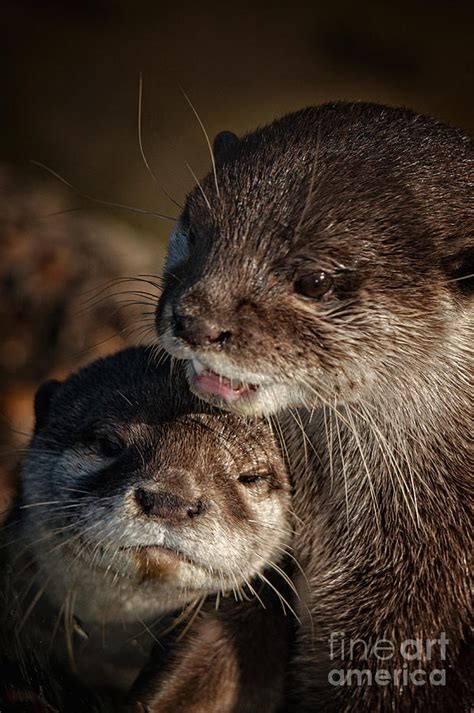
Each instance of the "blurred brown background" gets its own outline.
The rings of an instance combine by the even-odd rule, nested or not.
[[[147,175],[139,155],[136,133],[138,75],[144,73],[143,137],[150,163],[170,193],[181,199],[193,181],[183,162],[187,159],[199,176],[210,163],[199,128],[177,85],[182,85],[195,103],[210,134],[226,128],[241,132],[287,111],[309,104],[334,99],[367,99],[394,104],[406,104],[472,130],[474,126],[473,74],[474,64],[474,2],[401,1],[395,2],[337,0],[272,3],[258,0],[227,3],[183,0],[174,3],[146,0],[2,0],[2,31],[1,157],[11,160],[35,159],[48,163],[91,194],[175,213],[175,208],[159,191]],[[144,220],[147,229],[163,239],[168,226]]]
[[[47,376],[61,375],[85,361],[137,339],[137,331],[127,329],[137,316],[116,317],[117,301],[111,297],[87,315],[79,307],[83,294],[118,276],[140,271],[159,272],[169,224],[124,212],[96,208],[51,182],[43,171],[29,163],[30,158],[46,163],[86,192],[97,197],[176,215],[177,209],[150,179],[140,155],[137,137],[138,74],[143,73],[143,141],[148,160],[165,189],[180,202],[194,182],[184,163],[188,161],[199,176],[207,170],[210,156],[198,125],[178,86],[188,92],[211,136],[223,128],[241,133],[276,116],[308,104],[337,99],[361,99],[408,105],[473,131],[474,125],[473,77],[474,73],[474,2],[379,2],[375,0],[272,4],[259,1],[232,3],[102,0],[2,0],[0,15],[2,26],[1,56],[0,175],[0,434],[0,473],[11,469],[11,459],[31,427],[31,404],[35,386]],[[49,214],[80,205],[86,210],[59,216]]]

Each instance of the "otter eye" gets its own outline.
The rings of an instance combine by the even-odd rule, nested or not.
[[[117,437],[113,436],[108,436],[92,432],[86,432],[81,439],[83,443],[95,453],[104,458],[116,458],[121,455],[126,445]]]
[[[102,436],[97,436],[94,443],[95,450],[103,457],[108,458],[117,458],[122,452],[124,448],[124,444],[118,439],[113,439],[108,437]]]
[[[264,480],[264,476],[259,474],[241,474],[238,478],[239,482],[245,485],[252,485],[260,482]]]
[[[297,278],[294,283],[294,288],[296,293],[304,297],[312,299],[321,299],[331,293],[334,285],[332,278],[327,272],[321,272],[310,274]]]

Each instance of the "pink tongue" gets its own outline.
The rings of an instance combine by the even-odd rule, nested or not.
[[[240,386],[239,388],[231,388],[231,382],[227,379],[223,378],[211,371],[207,371],[195,376],[194,383],[201,391],[219,396],[228,402],[233,402],[239,399],[243,394],[248,392],[248,388]]]

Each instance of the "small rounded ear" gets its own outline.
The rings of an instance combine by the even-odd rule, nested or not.
[[[238,136],[232,132],[228,131],[222,131],[215,136],[213,143],[213,151],[216,162],[220,162],[225,159],[230,149],[239,142]]]
[[[52,379],[43,383],[38,389],[35,396],[34,403],[35,422],[34,433],[36,434],[45,424],[47,420],[49,412],[51,401],[54,395],[61,385],[60,381]]]

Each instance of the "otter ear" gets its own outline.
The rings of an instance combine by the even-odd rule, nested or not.
[[[46,423],[51,403],[53,396],[61,385],[60,381],[52,379],[43,383],[38,389],[35,396],[34,403],[35,422],[34,433],[36,434]]]
[[[237,135],[229,131],[222,131],[215,136],[213,143],[213,151],[215,159],[217,163],[222,162],[228,154],[229,150],[239,142]]]

